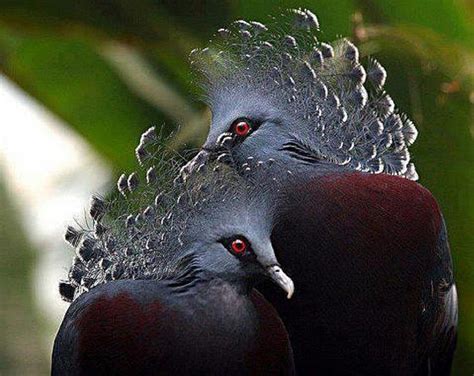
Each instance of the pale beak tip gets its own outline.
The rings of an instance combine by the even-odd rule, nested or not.
[[[294,293],[295,288],[294,287],[294,283],[291,278],[286,275],[283,271],[280,266],[274,265],[267,268],[267,272],[275,283],[279,285],[287,294],[287,299],[291,299]]]
[[[287,299],[291,299],[294,293],[294,285],[293,283],[291,287],[288,291],[287,295]]]

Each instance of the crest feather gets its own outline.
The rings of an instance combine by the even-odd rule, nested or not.
[[[237,90],[246,93],[253,92],[267,99],[282,111],[296,118],[295,124],[313,130],[312,143],[328,161],[338,164],[346,164],[356,170],[367,172],[400,175],[413,180],[418,177],[413,164],[407,169],[410,158],[408,148],[415,141],[417,133],[415,126],[405,115],[399,113],[392,99],[383,89],[387,75],[382,65],[373,58],[369,58],[365,67],[361,64],[359,50],[349,39],[343,39],[330,43],[319,40],[319,20],[313,13],[304,9],[291,9],[278,17],[274,17],[268,25],[240,20],[233,23],[227,28],[220,29],[216,37],[206,48],[194,50],[191,55],[191,62],[199,76],[208,103],[212,108],[229,92]],[[387,119],[394,115],[402,119],[402,129],[396,129],[387,124]],[[377,124],[375,133],[371,124]]]

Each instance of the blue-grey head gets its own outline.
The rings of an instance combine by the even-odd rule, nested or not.
[[[273,182],[270,187],[260,180],[256,181],[245,180],[236,174],[234,170],[222,164],[217,164],[223,171],[201,173],[205,178],[208,189],[205,193],[190,199],[195,203],[201,201],[195,207],[186,209],[187,217],[186,222],[180,230],[183,256],[192,255],[207,273],[218,276],[223,279],[245,282],[244,286],[251,287],[264,278],[270,278],[287,293],[288,299],[293,295],[294,288],[293,282],[284,272],[278,262],[271,241],[271,236],[274,225],[275,213],[273,199],[277,183]],[[196,175],[185,183],[196,187]]]
[[[398,174],[414,180],[418,178],[414,166],[410,161],[409,147],[416,139],[417,131],[413,123],[396,109],[393,101],[383,88],[386,78],[386,71],[375,59],[368,59],[366,68],[361,64],[357,47],[347,39],[339,40],[331,44],[318,40],[319,22],[310,10],[289,10],[267,26],[258,22],[236,21],[228,28],[220,29],[208,47],[191,52],[191,61],[203,86],[205,100],[211,109],[212,119],[209,134],[199,154],[183,168],[184,176],[210,159],[219,158],[240,167],[249,157],[264,161],[272,158],[285,164],[330,166],[374,173]]]
[[[96,285],[119,279],[147,279],[180,281],[196,275],[226,280],[248,291],[262,279],[269,278],[281,287],[290,298],[294,290],[293,282],[283,271],[276,258],[270,238],[274,223],[274,200],[270,199],[277,189],[275,182],[267,184],[257,178],[245,179],[226,164],[215,162],[199,169],[188,180],[175,179],[180,165],[164,149],[156,150],[155,143],[157,137],[153,128],[144,133],[136,152],[141,168],[135,173],[120,176],[117,184],[120,194],[112,200],[94,196],[91,203],[90,214],[93,221],[92,228],[68,228],[66,239],[77,251],[66,281],[60,283],[60,292],[64,299],[70,301]]]

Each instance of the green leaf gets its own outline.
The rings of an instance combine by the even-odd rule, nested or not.
[[[159,112],[133,95],[118,76],[89,45],[79,40],[45,37],[24,37],[16,40],[14,49],[9,50],[2,62],[2,69],[26,90],[37,98],[51,110],[70,124],[115,165],[122,169],[132,167],[132,153],[142,130],[153,124],[161,125],[165,119]]]

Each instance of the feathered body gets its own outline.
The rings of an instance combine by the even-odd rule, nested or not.
[[[271,305],[255,290],[249,295],[237,290],[234,285],[224,280],[202,276],[183,282],[175,280],[121,280],[104,284],[79,297],[71,306],[60,328],[53,353],[53,375],[218,375],[258,375],[293,374],[291,350],[285,328]]]
[[[383,88],[386,78],[385,69],[373,58],[363,68],[358,49],[347,38],[331,44],[318,40],[319,22],[312,12],[300,9],[288,11],[268,25],[241,20],[220,31],[208,47],[193,52],[191,57],[205,91],[204,98],[212,110],[211,129],[202,150],[181,170],[185,178],[207,160],[216,158],[225,161],[243,175],[247,169],[249,157],[255,161],[274,161],[276,168],[268,172],[267,179],[287,177],[287,187],[274,199],[275,209],[272,241],[279,260],[295,281],[296,290],[294,302],[283,301],[265,290],[287,325],[295,352],[297,371],[301,374],[373,375],[388,374],[411,375],[448,375],[456,341],[457,313],[457,298],[445,226],[437,203],[428,191],[412,181],[419,179],[407,148],[416,140],[417,130],[408,117],[397,110],[393,101]]]
[[[60,291],[64,299],[72,302],[55,340],[52,370],[53,375],[91,375],[114,374],[165,375],[169,374],[192,375],[291,375],[294,371],[292,352],[286,331],[278,315],[268,302],[252,288],[256,282],[268,275],[283,287],[290,282],[278,266],[270,242],[271,209],[268,216],[260,217],[256,214],[265,202],[258,199],[266,193],[234,173],[226,165],[216,164],[211,168],[203,168],[185,183],[173,179],[177,171],[173,159],[163,161],[164,149],[155,147],[156,131],[152,128],[145,133],[137,150],[137,156],[145,176],[137,172],[119,178],[118,188],[123,197],[111,201],[93,196],[90,211],[93,222],[92,229],[67,228],[66,240],[77,249],[67,280],[60,282]]]
[[[272,234],[272,242],[278,259],[295,282],[296,292],[291,302],[284,301],[269,288],[262,290],[278,310],[288,329],[295,353],[295,362],[301,375],[314,373],[346,375],[449,375],[456,339],[457,313],[457,298],[445,225],[436,202],[430,193],[418,184],[403,178],[384,175],[369,175],[357,172],[301,177],[281,202],[282,208]]]
[[[269,27],[257,22],[236,21],[231,28],[219,30],[220,39],[209,48],[193,52],[192,59],[201,74],[213,115],[210,133],[202,151],[182,170],[184,179],[158,189],[153,180],[168,174],[169,168],[146,167],[146,178],[135,173],[118,179],[119,191],[128,197],[128,210],[118,210],[98,198],[93,201],[94,233],[69,229],[67,238],[78,250],[67,281],[60,285],[64,298],[74,301],[59,334],[55,352],[56,365],[75,358],[63,349],[76,347],[68,341],[79,339],[81,316],[86,315],[89,324],[105,318],[100,307],[117,306],[116,314],[143,318],[144,325],[128,320],[116,327],[118,333],[133,333],[122,338],[140,338],[156,326],[163,330],[155,339],[172,338],[170,362],[159,366],[182,370],[200,357],[207,359],[206,341],[219,336],[214,317],[227,316],[233,310],[225,302],[226,293],[205,291],[214,283],[237,292],[238,301],[244,302],[239,322],[222,325],[222,339],[237,349],[237,358],[247,355],[239,346],[264,334],[267,349],[273,332],[260,324],[279,321],[273,311],[259,317],[262,308],[249,296],[253,284],[262,278],[262,270],[274,270],[270,276],[291,295],[294,286],[278,265],[277,258],[296,281],[295,301],[284,301],[266,286],[263,291],[271,298],[289,330],[299,374],[372,375],[448,375],[456,338],[457,300],[445,227],[437,203],[428,191],[413,181],[418,179],[407,148],[418,135],[412,121],[396,110],[393,102],[383,90],[386,74],[381,65],[372,59],[366,69],[360,64],[358,49],[346,39],[331,45],[317,41],[314,33],[320,28],[316,17],[307,10],[293,10]],[[228,240],[237,235],[246,237],[253,248],[248,258],[227,253]],[[149,159],[150,132],[146,132],[135,154],[144,166]],[[170,306],[177,307],[179,320],[196,311],[196,318],[185,320],[179,328],[167,319]],[[93,353],[104,361],[130,348],[122,343],[112,355],[99,351]],[[180,347],[190,346],[193,354],[190,358],[172,358]],[[289,345],[281,339],[277,353],[290,360]],[[260,355],[252,365],[276,364],[274,360]],[[240,326],[249,330],[234,339],[228,334]],[[215,361],[222,366],[220,355],[203,363],[203,373]],[[203,339],[197,323],[211,332],[213,338]],[[227,372],[248,372],[248,368],[223,368]],[[279,370],[287,373],[292,361],[284,361]],[[277,338],[286,338],[281,326],[276,325]],[[96,330],[82,325],[86,337]],[[175,341],[174,332],[190,334]],[[202,300],[210,315],[200,313]],[[109,335],[94,342],[115,341]],[[141,338],[134,348],[143,349]]]

